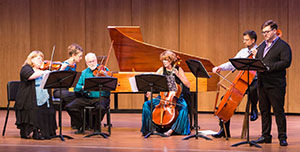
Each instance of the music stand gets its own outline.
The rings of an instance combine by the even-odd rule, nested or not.
[[[152,112],[153,109],[153,92],[165,92],[169,91],[169,86],[168,88],[167,80],[166,76],[157,74],[141,74],[135,76],[136,81],[138,90],[141,91],[150,91],[151,93],[151,100],[150,108]],[[163,137],[167,137],[166,135],[159,133],[154,132],[153,127],[152,117],[152,113],[151,112],[150,116],[151,123],[149,127],[149,131],[151,131],[143,138],[147,138],[151,136],[152,135],[159,135]]]
[[[207,140],[212,140],[212,139],[207,137],[203,135],[198,134],[198,100],[198,77],[206,78],[210,78],[211,76],[209,75],[201,62],[197,60],[189,59],[191,60],[187,60],[186,62],[190,70],[196,78],[196,89],[195,106],[192,108],[195,108],[196,113],[194,117],[194,123],[195,131],[195,135],[190,135],[184,138],[183,139],[183,140],[187,140],[191,138],[193,138],[195,137],[197,140],[198,138],[199,137],[203,138]]]
[[[248,72],[247,76],[247,80],[248,90],[250,85],[249,82],[249,71],[263,71],[268,70],[268,67],[262,62],[263,61],[258,59],[242,58],[231,58],[233,59],[228,59],[237,70],[247,70]],[[249,140],[249,113],[250,101],[249,103],[250,95],[250,91],[248,91],[247,103],[246,108],[246,112],[248,115],[246,116],[247,132],[247,141],[240,142],[232,145],[232,147],[236,147],[243,144],[248,144],[251,146],[255,145],[253,146],[260,148],[261,148],[261,146],[254,142]]]
[[[99,91],[99,103],[101,103],[101,95],[101,91],[113,91],[116,89],[117,79],[118,78],[110,77],[93,77],[91,78],[87,78],[85,79],[84,90],[89,91]],[[89,137],[97,135],[100,135],[105,138],[108,138],[109,135],[101,132],[101,114],[102,116],[101,104],[99,106],[99,130],[94,129],[94,133],[90,134],[84,137]]]
[[[48,79],[47,80],[43,88],[46,89],[59,88],[60,93],[59,112],[59,129],[60,127],[59,135],[52,136],[51,138],[55,138],[59,137],[62,141],[65,141],[64,138],[65,137],[69,139],[73,139],[72,137],[65,135],[62,134],[62,98],[61,93],[62,88],[69,88],[71,87],[76,76],[77,71],[52,71],[52,73],[51,71],[46,79]]]

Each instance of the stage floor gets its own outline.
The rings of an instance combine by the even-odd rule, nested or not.
[[[273,125],[272,129],[273,141],[271,144],[260,144],[263,148],[258,148],[248,145],[241,145],[237,147],[231,147],[231,145],[242,141],[246,141],[246,139],[241,139],[242,124],[244,115],[235,114],[231,120],[231,137],[228,141],[223,138],[210,140],[206,140],[202,138],[192,138],[188,140],[182,140],[185,136],[181,136],[161,137],[153,134],[149,139],[144,139],[140,132],[141,122],[141,114],[121,114],[111,113],[112,126],[112,135],[107,139],[105,139],[100,136],[96,136],[89,138],[83,138],[84,135],[74,135],[75,130],[71,129],[69,115],[65,112],[63,112],[63,134],[75,138],[71,140],[67,139],[64,142],[57,138],[50,140],[44,140],[40,141],[31,139],[21,139],[19,135],[19,131],[14,124],[15,122],[15,118],[14,111],[11,110],[5,136],[0,137],[0,151],[7,152],[51,152],[91,152],[95,151],[100,152],[119,152],[128,151],[132,152],[141,151],[162,151],[166,152],[171,151],[213,151],[211,152],[218,151],[300,151],[300,116],[287,116],[288,140],[289,145],[286,147],[281,147],[277,138],[277,131],[275,121],[273,115]],[[218,131],[218,119],[211,114],[199,114],[199,124],[201,128],[200,130],[207,130]],[[254,122],[250,122],[250,140],[255,140],[260,136],[261,126],[261,119],[260,118]],[[5,119],[6,111],[4,110],[0,110],[0,121],[1,135]],[[103,128],[102,131],[107,133],[107,128]],[[195,134],[194,129],[191,134]],[[58,129],[56,133],[60,133]],[[90,133],[88,130],[86,134]],[[211,138],[211,136],[206,136]]]

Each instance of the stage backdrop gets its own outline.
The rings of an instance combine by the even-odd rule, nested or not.
[[[289,43],[293,52],[293,60],[292,65],[288,70],[287,78],[286,113],[300,113],[300,97],[298,91],[300,89],[298,72],[299,74],[300,57],[299,50],[300,21],[299,12],[300,1],[295,0],[224,0],[104,0],[0,0],[0,62],[2,66],[0,76],[0,107],[6,107],[7,102],[6,93],[6,85],[8,81],[19,80],[19,72],[21,67],[30,51],[35,50],[43,51],[46,59],[50,59],[52,47],[56,45],[54,60],[62,61],[68,58],[66,47],[72,43],[77,43],[83,47],[86,53],[93,52],[99,55],[107,55],[110,44],[110,38],[106,26],[113,25],[117,26],[131,25],[140,26],[144,41],[151,44],[183,52],[210,59],[214,65],[218,65],[227,61],[232,57],[243,47],[242,40],[242,33],[248,29],[254,29],[258,34],[258,44],[263,40],[260,27],[263,22],[269,19],[275,19],[283,33],[282,39]],[[120,95],[119,109],[142,109],[143,95]],[[199,111],[212,111],[214,105],[216,92],[199,92]],[[113,71],[118,71],[118,65],[113,52],[107,66]],[[79,72],[86,67],[83,60],[78,66]],[[244,111],[245,107],[244,100],[236,111]],[[113,97],[111,104],[113,109]]]

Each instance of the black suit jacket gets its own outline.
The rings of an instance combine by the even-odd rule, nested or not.
[[[286,69],[290,66],[292,58],[292,55],[290,46],[284,41],[279,38],[272,47],[267,54],[263,58],[263,53],[266,46],[264,42],[258,49],[258,51],[256,55],[256,58],[261,59],[269,68],[269,70],[264,72],[258,72],[258,85],[262,85],[262,86],[267,88],[274,87],[285,87],[286,85]]]

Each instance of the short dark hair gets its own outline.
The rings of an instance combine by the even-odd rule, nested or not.
[[[257,40],[257,35],[255,31],[251,30],[248,30],[244,32],[243,35],[243,36],[250,35],[248,36],[252,39],[255,39],[255,43]]]
[[[272,30],[275,29],[277,30],[278,28],[278,26],[275,21],[271,20],[267,20],[269,21],[264,22],[261,27],[261,30],[266,27],[269,26],[270,26]]]

